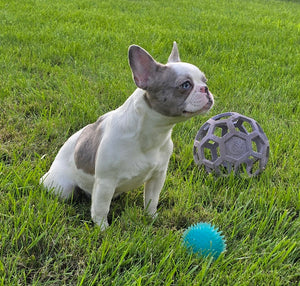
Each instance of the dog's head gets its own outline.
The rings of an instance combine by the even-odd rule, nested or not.
[[[150,107],[160,113],[166,116],[188,118],[206,112],[212,107],[214,102],[213,97],[208,88],[206,83],[207,81],[205,75],[195,66],[191,64],[182,62],[180,60],[177,44],[174,42],[172,51],[166,65],[161,64],[155,61],[148,52],[138,46],[134,45],[130,46],[129,51],[129,63],[132,70],[134,80],[137,86],[145,91],[145,99]]]

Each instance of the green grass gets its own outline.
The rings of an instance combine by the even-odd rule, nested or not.
[[[299,232],[300,178],[300,79],[300,5],[298,1],[253,0],[149,1],[47,0],[0,1],[0,227],[0,285],[300,285],[300,237]],[[127,47],[134,43],[146,48],[158,61],[166,62],[174,39],[178,42],[182,60],[193,63],[205,72],[216,101],[215,108],[207,115],[176,125],[173,135],[175,149],[171,159],[166,182],[161,195],[158,218],[153,222],[144,214],[142,188],[113,201],[109,218],[112,224],[108,231],[102,232],[90,222],[90,201],[84,198],[72,202],[63,202],[41,188],[38,183],[40,177],[49,167],[61,145],[70,135],[102,114],[122,104],[135,88],[127,61]],[[193,141],[197,131],[209,117],[226,111],[235,111],[257,119],[270,140],[270,159],[266,169],[260,177],[249,179],[232,176],[225,178],[214,178],[196,167],[192,158]],[[227,252],[214,262],[188,255],[181,246],[181,235],[188,226],[199,221],[211,222],[222,230],[227,240]]]

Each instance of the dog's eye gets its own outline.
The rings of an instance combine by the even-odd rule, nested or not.
[[[185,81],[184,83],[180,85],[181,88],[185,90],[187,90],[191,88],[192,84],[191,85],[190,81]]]

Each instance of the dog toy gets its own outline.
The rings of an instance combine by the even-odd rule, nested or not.
[[[253,119],[234,112],[229,112],[214,116],[210,119],[199,129],[194,142],[193,154],[195,162],[198,166],[204,166],[208,173],[215,172],[217,175],[228,176],[233,170],[235,174],[243,172],[250,177],[255,176],[262,172],[265,168],[269,157],[269,142],[267,137],[258,123]]]
[[[226,247],[225,239],[218,230],[218,228],[214,228],[210,223],[206,223],[200,222],[189,227],[183,234],[183,244],[189,251],[198,255],[202,257],[206,257],[211,256],[214,260],[218,258],[221,253],[225,251]]]

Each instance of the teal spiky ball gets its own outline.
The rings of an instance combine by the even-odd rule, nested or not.
[[[190,251],[204,257],[210,256],[217,260],[221,253],[225,251],[226,245],[224,237],[218,229],[213,226],[209,223],[200,222],[196,224],[189,227],[183,234],[183,245]]]

